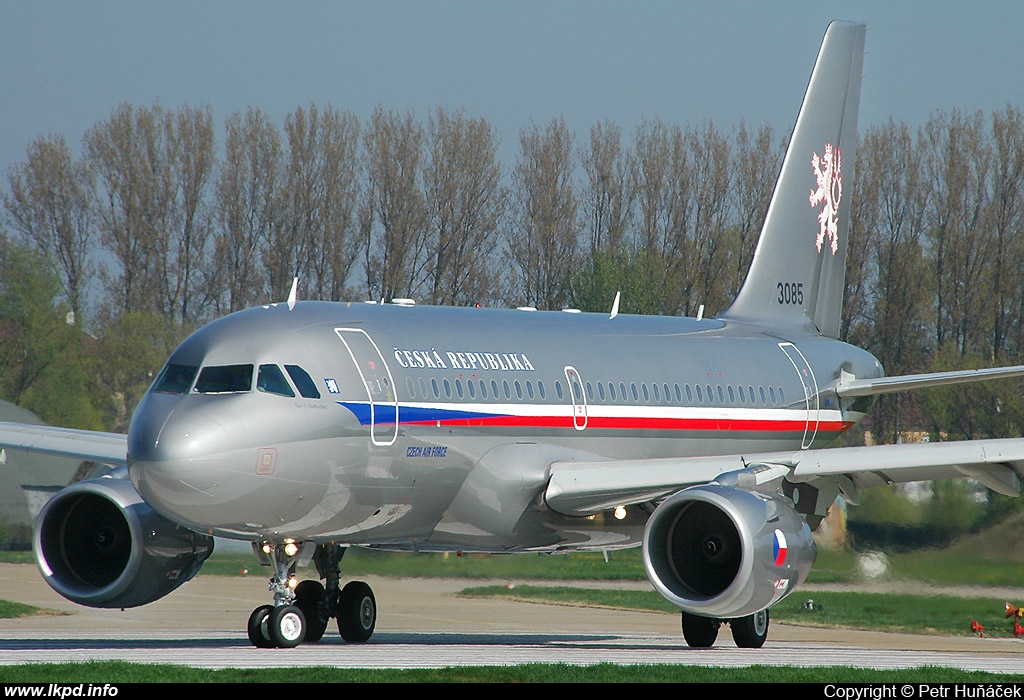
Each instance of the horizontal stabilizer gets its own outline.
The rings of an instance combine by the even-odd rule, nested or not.
[[[841,380],[836,389],[836,393],[841,397],[871,396],[918,389],[1024,376],[1024,365],[991,368],[930,373],[859,380]]]

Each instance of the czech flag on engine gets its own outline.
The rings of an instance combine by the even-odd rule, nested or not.
[[[776,566],[782,566],[784,563],[787,555],[788,549],[784,533],[780,530],[776,529],[774,533],[773,551],[774,555],[774,561]]]

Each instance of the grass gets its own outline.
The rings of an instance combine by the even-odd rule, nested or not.
[[[0,683],[50,683],[57,679],[62,683],[287,683],[291,684],[330,683],[735,683],[891,683],[926,682],[930,684],[949,683],[988,683],[1021,681],[1021,675],[961,671],[957,669],[923,666],[915,669],[895,670],[856,669],[848,667],[805,667],[754,666],[730,668],[696,666],[599,664],[584,666],[557,664],[528,664],[512,666],[471,666],[440,669],[341,669],[321,667],[301,668],[226,669],[216,670],[164,665],[134,664],[123,662],[88,662],[71,664],[32,664],[0,667]]]

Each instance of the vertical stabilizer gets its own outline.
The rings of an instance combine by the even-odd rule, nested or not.
[[[815,328],[824,335],[837,338],[840,326],[850,212],[850,204],[856,152],[856,134],[866,25],[835,21],[827,29],[797,120],[746,280],[732,305],[719,318],[783,327]]]

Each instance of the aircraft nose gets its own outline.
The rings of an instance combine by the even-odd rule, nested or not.
[[[220,423],[203,409],[183,411],[177,410],[181,397],[152,394],[146,397],[133,418],[128,435],[129,475],[135,487],[147,502],[159,510],[193,520],[196,513],[187,514],[192,508],[212,506],[212,493],[223,479],[227,467],[225,457],[228,447],[228,433]]]

